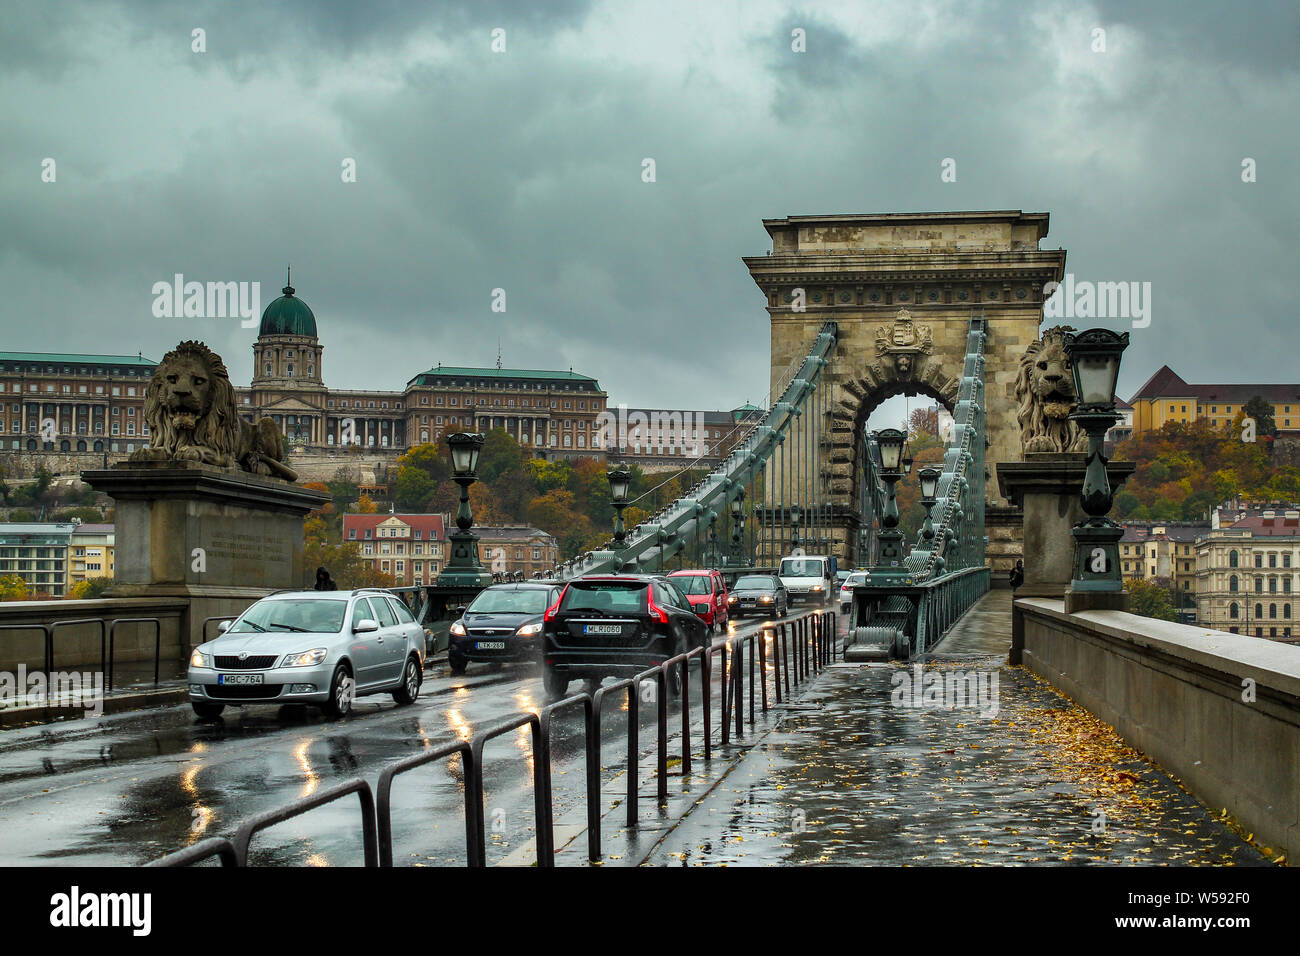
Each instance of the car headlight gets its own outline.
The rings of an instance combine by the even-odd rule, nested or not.
[[[541,633],[543,629],[542,623],[538,622],[536,623],[528,624],[521,627],[516,632],[518,636],[534,636]]]
[[[451,633],[455,634],[458,637],[465,637],[465,625],[458,621],[451,626]]]
[[[773,599],[772,595],[766,594],[762,596],[760,600],[765,603],[771,603]]]
[[[819,591],[823,590],[823,585],[817,584],[811,587],[811,591]]]
[[[190,660],[190,666],[200,668],[210,668],[212,665],[210,656],[198,649],[195,649]]]
[[[288,654],[280,666],[285,667],[311,666],[321,663],[325,658],[328,651],[324,648],[318,648],[297,654]]]
[[[728,603],[733,603],[737,602],[738,598],[733,595],[728,597]]]

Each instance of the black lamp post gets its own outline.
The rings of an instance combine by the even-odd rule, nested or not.
[[[485,441],[484,435],[477,433],[456,433],[447,437],[452,459],[453,479],[460,487],[460,501],[456,517],[457,531],[449,536],[450,554],[446,565],[436,580],[439,586],[486,587],[492,583],[492,575],[480,564],[478,550],[478,536],[472,532],[473,518],[469,500],[469,488],[476,480],[476,472],[479,454]]]
[[[1120,418],[1115,409],[1115,393],[1122,353],[1129,343],[1129,334],[1099,328],[1065,335],[1063,344],[1070,361],[1078,404],[1070,416],[1089,436],[1089,452],[1080,500],[1083,510],[1089,517],[1073,527],[1072,532],[1076,544],[1071,589],[1077,592],[1124,592],[1119,567],[1118,543],[1124,534],[1122,528],[1107,516],[1114,502],[1106,470],[1107,458],[1103,455],[1105,434]]]
[[[734,566],[744,567],[747,563],[743,543],[743,532],[745,520],[745,493],[743,488],[730,503],[731,525],[731,540],[730,559]]]
[[[790,507],[789,511],[790,519],[792,524],[791,549],[791,553],[798,553],[801,547],[801,543],[799,531],[799,527],[802,515],[802,509],[797,503],[793,503]]]
[[[921,469],[918,475],[921,491],[922,505],[925,510],[925,518],[921,531],[922,546],[928,549],[935,536],[931,513],[936,500],[937,488],[941,473],[939,469],[930,466]]]
[[[614,551],[623,551],[626,535],[626,531],[623,521],[623,510],[627,508],[632,475],[625,465],[619,465],[607,472],[607,476],[610,486],[613,506],[616,512],[614,527]]]
[[[903,565],[903,532],[898,530],[899,516],[896,499],[896,485],[903,475],[903,452],[906,436],[902,430],[887,428],[874,432],[873,436],[879,449],[881,461],[880,477],[885,485],[885,498],[880,517],[880,530],[878,537],[880,549],[876,568],[873,572],[873,582],[909,576],[907,570]]]

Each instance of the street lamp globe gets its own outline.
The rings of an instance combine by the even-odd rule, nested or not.
[[[872,436],[876,441],[880,451],[882,471],[897,472],[900,467],[903,449],[907,437],[900,429],[886,428],[874,432]]]
[[[1079,406],[1102,407],[1113,407],[1121,357],[1129,342],[1129,333],[1117,333],[1108,329],[1097,328],[1078,333],[1066,333],[1063,344],[1071,363],[1071,370]]]
[[[613,500],[617,502],[626,501],[629,495],[632,477],[631,473],[625,466],[620,464],[606,473],[608,479]]]
[[[479,455],[485,440],[484,434],[478,433],[462,433],[448,435],[447,442],[451,451],[453,470],[453,474],[457,476],[472,476],[476,474]]]
[[[740,518],[743,513],[745,495],[742,489],[739,495],[730,502],[730,513],[733,518]]]
[[[903,474],[908,475],[911,473],[914,459],[909,456],[903,458],[902,461]]]
[[[941,477],[941,473],[937,468],[931,467],[924,467],[918,474],[921,490],[922,497],[926,499],[932,499],[936,496],[939,478]]]

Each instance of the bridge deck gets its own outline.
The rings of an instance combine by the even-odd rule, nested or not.
[[[903,692],[918,673],[916,664],[837,664],[812,683],[793,710],[645,858],[656,865],[893,864],[1102,864],[1265,865],[1264,857],[1183,790],[1166,773],[1126,746],[1113,731],[1024,669],[1004,664],[1010,631],[1010,592],[992,591],[955,626],[921,670],[922,675],[982,674],[988,691],[997,676],[996,715],[971,708],[925,707],[923,696]]]

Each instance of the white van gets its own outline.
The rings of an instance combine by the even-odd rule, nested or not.
[[[822,555],[793,555],[781,560],[778,575],[789,593],[791,603],[798,601],[820,604],[825,602],[832,590],[835,576],[834,562],[832,558]]]

